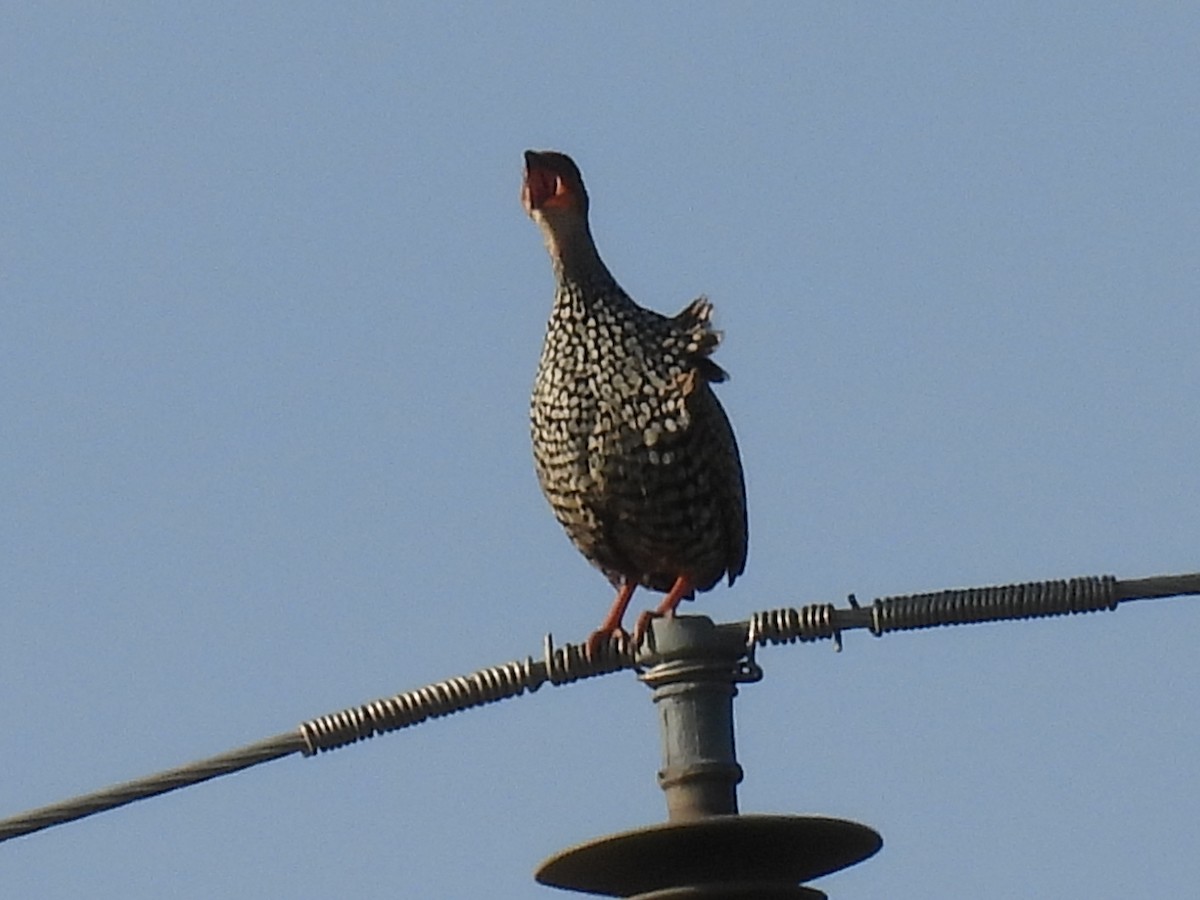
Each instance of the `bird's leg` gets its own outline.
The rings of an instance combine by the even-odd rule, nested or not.
[[[639,647],[649,627],[650,623],[654,618],[666,616],[674,616],[676,608],[687,597],[693,593],[694,587],[689,577],[681,574],[677,578],[667,595],[655,610],[643,612],[639,617],[635,627],[632,640],[634,649]]]
[[[637,585],[637,581],[626,577],[609,611],[601,625],[588,638],[585,645],[585,653],[590,660],[595,658],[602,644],[617,638],[629,638],[622,625],[623,618]]]

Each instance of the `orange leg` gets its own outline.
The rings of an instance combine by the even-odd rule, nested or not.
[[[649,627],[651,621],[657,617],[674,616],[676,609],[683,599],[693,593],[694,587],[689,577],[681,574],[677,578],[667,595],[655,610],[645,612],[640,615],[635,627],[633,637],[633,647],[639,647]]]
[[[624,615],[629,605],[637,585],[635,580],[626,578],[615,599],[606,617],[598,629],[589,636],[585,645],[585,650],[589,660],[595,657],[601,645],[616,638],[629,638],[622,625]]]

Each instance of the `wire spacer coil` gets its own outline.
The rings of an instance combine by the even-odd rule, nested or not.
[[[876,599],[870,608],[869,630],[878,637],[888,632],[977,622],[1020,619],[1074,614],[1115,609],[1120,601],[1114,576],[1098,576],[934,592]]]
[[[747,640],[749,646],[803,642],[811,642],[824,639],[833,639],[840,646],[840,628],[835,621],[836,609],[831,603],[809,604],[800,608],[781,608],[756,612],[750,616]]]

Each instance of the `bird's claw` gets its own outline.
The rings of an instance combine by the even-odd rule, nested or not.
[[[632,645],[635,651],[640,648],[650,628],[652,621],[657,618],[662,618],[664,614],[654,610],[646,610],[640,614],[635,625],[632,638]]]
[[[585,656],[590,662],[594,662],[608,653],[620,653],[624,647],[629,645],[631,638],[624,628],[619,625],[611,629],[601,628],[591,633],[584,644],[584,650]]]

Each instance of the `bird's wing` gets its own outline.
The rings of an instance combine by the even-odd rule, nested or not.
[[[744,571],[748,549],[748,519],[744,475],[734,432],[725,411],[709,385],[700,382],[687,398],[699,444],[710,448],[710,477],[720,505],[720,525],[723,531],[726,568],[730,585]]]

